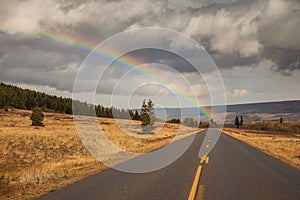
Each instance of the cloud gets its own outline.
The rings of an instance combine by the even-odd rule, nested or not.
[[[72,91],[74,79],[80,64],[87,52],[83,52],[78,49],[71,48],[67,46],[46,40],[42,38],[38,39],[33,36],[27,36],[23,34],[0,34],[0,76],[0,80],[6,82],[11,82],[41,85],[48,86],[57,88],[59,90],[65,90]]]
[[[222,5],[231,4],[236,2],[239,0],[188,0],[184,1],[178,0],[168,0],[168,7],[171,9],[183,10],[200,8],[202,7],[206,7],[215,4],[224,4]]]
[[[133,94],[140,96],[166,96],[170,95],[170,92],[176,95],[183,96],[201,96],[205,87],[200,75],[196,73],[184,73],[177,71],[172,68],[165,66],[161,64],[143,64],[138,67],[138,69],[127,70],[123,70],[119,67],[115,68],[114,66],[108,70],[105,71],[99,83],[97,90],[98,93],[112,94],[113,93],[117,95],[130,96]]]
[[[294,91],[299,91],[300,87],[300,78],[299,80],[300,71],[294,71],[294,76],[286,76],[271,69],[276,65],[272,60],[264,59],[259,62],[252,65],[239,67],[235,67],[231,69],[222,69],[222,75],[227,91],[228,103],[232,104],[244,102],[271,101],[299,99],[299,93]],[[234,89],[241,89],[245,90],[249,92],[247,96],[242,97],[238,98],[239,99],[230,97],[234,95]]]
[[[258,38],[263,42],[265,46],[286,49],[296,50],[300,50],[300,37],[296,37],[300,35],[300,2],[291,0],[270,0],[263,11],[257,18],[257,22],[259,26]]]
[[[227,97],[230,98],[238,99],[249,95],[249,91],[248,91],[244,89],[233,89],[232,91],[227,93]]]
[[[195,37],[200,40],[208,40],[210,44],[210,51],[218,51],[222,53],[229,54],[237,54],[243,57],[247,57],[251,56],[256,55],[260,52],[262,48],[262,44],[258,41],[256,37],[257,27],[249,22],[248,18],[237,21],[232,14],[228,12],[224,9],[222,9],[215,14],[199,14],[198,16],[191,18],[185,30],[187,34]]]
[[[141,0],[137,1],[127,0],[87,0],[3,0],[0,4],[0,21],[1,25],[0,38],[0,79],[4,81],[48,86],[63,90],[71,91],[76,73],[78,68],[88,52],[84,52],[74,45],[67,45],[64,41],[95,44],[120,31],[133,29],[138,27],[153,26],[169,28],[188,34],[206,48],[221,69],[229,69],[234,70],[235,66],[246,67],[258,67],[258,63],[265,63],[267,59],[273,66],[267,70],[293,76],[300,67],[300,2],[296,0],[256,0],[252,1],[242,0],[190,0],[186,1],[172,0],[167,1],[151,0]],[[171,53],[164,53],[157,51],[146,50],[137,52],[131,54],[145,62],[155,62],[167,65],[181,73],[194,73],[194,68],[185,61]],[[177,51],[184,49],[192,49],[191,45],[176,41],[162,43],[170,46]],[[229,92],[232,97],[245,94],[237,86]],[[60,38],[60,42],[41,37],[39,33]],[[144,41],[151,42],[155,39],[153,35],[145,33]],[[107,88],[110,88],[109,84],[113,83],[115,77],[109,77],[112,79],[106,82]],[[163,42],[157,37],[155,42]]]

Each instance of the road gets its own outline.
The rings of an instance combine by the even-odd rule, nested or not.
[[[213,200],[220,199],[228,199],[232,200],[251,199],[255,200],[260,199],[286,199],[291,200],[300,198],[300,171],[289,166],[225,134],[221,134],[220,138],[214,149],[209,154],[209,162],[202,165],[200,180],[198,184],[195,199]],[[71,199],[112,200],[116,199],[121,200],[132,200],[151,199],[174,200],[178,199],[183,200],[188,199],[199,163],[199,149],[207,133],[203,132],[197,134],[192,144],[184,154],[172,164],[160,170],[148,173],[136,174],[120,172],[113,169],[109,169],[90,177],[84,179],[60,190],[51,193],[40,198],[42,200],[58,199],[63,200]],[[182,141],[190,139],[187,138],[171,144],[174,149],[180,146]]]

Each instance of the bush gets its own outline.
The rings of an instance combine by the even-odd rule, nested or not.
[[[169,123],[180,124],[180,122],[181,124],[180,119],[170,119],[172,120],[168,120],[167,123]]]
[[[209,128],[210,127],[210,123],[208,122],[203,122],[201,120],[198,126],[198,128]]]
[[[32,124],[30,125],[35,126],[44,126],[42,122],[44,118],[44,116],[41,108],[37,107],[36,106],[33,110],[31,115],[30,118],[32,120]]]

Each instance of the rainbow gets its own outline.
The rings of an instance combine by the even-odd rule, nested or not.
[[[43,33],[36,33],[20,31],[17,31],[9,29],[0,28],[0,33],[11,34],[20,34],[25,36],[32,37],[45,40],[50,42],[54,42],[65,45],[70,47],[75,48],[88,53],[92,51],[95,54],[106,60],[110,61],[114,61],[114,63],[121,67],[131,70],[135,71],[137,73],[150,78],[154,78],[164,85],[168,85],[163,80],[158,77],[158,75],[148,70],[145,70],[138,67],[140,65],[144,63],[133,57],[128,55],[120,57],[116,59],[115,53],[110,50],[105,50],[101,49],[101,51],[94,49],[96,45],[94,42],[90,41],[77,37],[77,38],[66,35],[61,33],[49,32],[48,30],[47,34]],[[184,95],[183,95],[176,91],[178,96],[185,101],[189,105],[196,105],[194,106],[197,110],[197,113],[201,116],[203,116],[209,119],[211,118],[211,112],[209,108],[201,107],[195,104],[194,101]]]

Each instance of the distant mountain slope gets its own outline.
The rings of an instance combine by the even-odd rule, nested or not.
[[[274,121],[278,120],[282,115],[285,120],[294,121],[298,121],[300,118],[300,100],[294,100],[292,101],[271,102],[257,103],[240,104],[232,105],[228,105],[226,110],[227,114],[226,121],[228,122],[232,122],[236,115],[242,115],[245,117],[245,121],[263,121],[265,120],[270,121]],[[184,118],[188,117],[197,118],[199,110],[193,106],[189,108],[182,108],[184,109],[177,108],[155,109],[158,116],[163,118],[163,114],[167,113],[167,118],[169,119],[176,118],[180,118],[181,115]],[[211,107],[202,107],[201,109],[207,110],[211,110]],[[204,115],[202,120],[209,120]],[[221,106],[216,106],[216,111]]]
[[[262,113],[278,114],[283,113],[300,113],[300,100],[295,100],[291,101],[286,101],[274,102],[258,103],[242,104],[232,105],[228,105],[227,108],[227,112],[233,112],[243,114]]]

